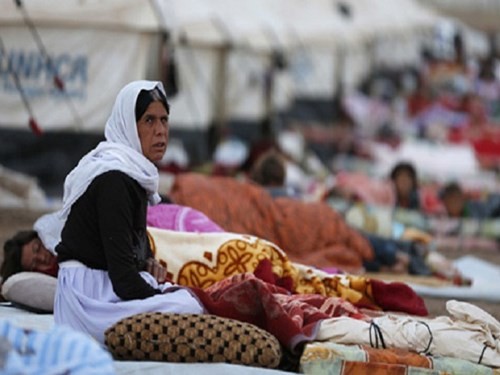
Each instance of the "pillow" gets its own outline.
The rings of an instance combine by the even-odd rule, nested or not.
[[[105,331],[105,343],[116,359],[131,360],[146,360],[172,362],[223,362],[261,367],[275,368],[279,365],[281,358],[281,348],[277,339],[269,333],[251,324],[207,314],[198,315],[192,314],[145,313],[135,315],[121,320]]]
[[[9,277],[2,285],[1,293],[5,299],[22,308],[37,313],[52,313],[54,308],[55,293],[57,282],[57,278],[44,274],[36,272],[20,272]]]

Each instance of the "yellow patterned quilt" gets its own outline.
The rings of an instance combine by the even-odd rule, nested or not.
[[[197,233],[179,232],[149,227],[150,243],[156,258],[167,270],[169,279],[173,282],[181,285],[205,289],[217,282],[236,274],[253,273],[264,280],[289,289],[291,293],[306,294],[318,294],[326,296],[338,296],[360,307],[375,309],[386,309],[426,315],[418,312],[426,309],[421,299],[406,285],[397,283],[387,284],[380,281],[359,276],[340,274],[332,275],[314,268],[291,262],[284,251],[271,242],[253,236],[230,233]],[[398,297],[400,306],[394,306],[394,300],[389,304],[384,295],[388,293],[394,295],[396,291],[403,294]]]

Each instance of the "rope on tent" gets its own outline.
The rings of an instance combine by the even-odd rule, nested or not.
[[[7,64],[7,68],[8,72],[12,77],[16,88],[20,95],[23,103],[29,115],[29,126],[33,133],[38,136],[42,136],[42,131],[35,119],[34,114],[29,101],[22,87],[19,76],[16,71],[12,69],[11,64]],[[5,52],[5,47],[3,41],[0,36],[0,51],[3,55]]]
[[[55,69],[52,59],[48,53],[46,48],[36,27],[28,14],[27,10],[23,5],[22,0],[14,0],[15,3],[22,15],[24,22],[29,29],[38,48],[47,63],[48,69],[53,74],[53,84],[63,95],[75,122],[77,130],[83,129],[83,122],[78,113],[74,104],[65,88],[64,81],[60,78]],[[20,80],[18,76],[16,80]]]

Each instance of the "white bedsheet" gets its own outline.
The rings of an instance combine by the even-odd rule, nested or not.
[[[134,374],[149,375],[189,375],[193,374],[214,375],[256,375],[260,374],[279,375],[288,375],[291,373],[275,370],[265,369],[240,365],[236,365],[221,363],[199,363],[191,364],[175,363],[153,362],[135,362],[115,361],[115,366],[117,374],[136,375]]]
[[[474,300],[482,300],[494,302],[500,302],[500,266],[488,262],[473,256],[464,256],[454,261],[455,266],[466,276],[472,279],[473,283],[470,287],[447,286],[445,287],[432,287],[414,284],[410,284],[413,289],[421,296],[438,297],[449,299]]]
[[[0,319],[7,319],[13,323],[21,327],[26,328],[44,331],[48,331],[53,327],[54,323],[54,319],[53,314],[36,314],[11,306],[9,301],[8,303],[0,303]]]

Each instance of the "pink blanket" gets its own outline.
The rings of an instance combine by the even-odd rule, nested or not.
[[[148,207],[147,218],[147,225],[153,227],[178,231],[183,232],[224,232],[224,230],[202,213],[189,207],[172,204],[160,204]]]

